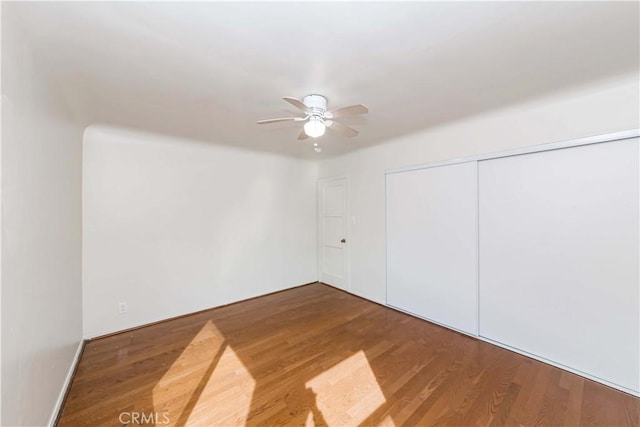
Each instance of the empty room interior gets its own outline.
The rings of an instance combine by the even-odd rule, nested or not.
[[[5,426],[273,426],[640,426],[640,2],[593,1],[589,2],[1,2],[0,425]]]

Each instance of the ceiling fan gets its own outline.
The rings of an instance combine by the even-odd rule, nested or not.
[[[335,120],[347,116],[364,114],[368,113],[368,108],[362,104],[358,104],[331,110],[327,110],[327,98],[323,96],[315,94],[305,96],[302,100],[291,97],[284,96],[283,99],[291,104],[304,113],[304,116],[290,117],[261,120],[256,123],[261,124],[265,124],[290,121],[299,122],[305,122],[302,130],[297,139],[303,140],[309,137],[316,138],[322,136],[325,132],[326,127],[347,137],[354,137],[358,135],[358,131]],[[320,151],[318,146],[315,143],[316,151]]]

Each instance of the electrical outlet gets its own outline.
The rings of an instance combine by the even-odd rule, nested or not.
[[[125,302],[119,302],[118,305],[118,312],[119,314],[123,314],[127,312],[127,303]]]

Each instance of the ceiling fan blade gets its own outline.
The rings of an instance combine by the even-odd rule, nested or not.
[[[329,120],[325,120],[325,123],[328,128],[341,134],[347,137],[356,137],[359,133],[358,131],[345,125],[338,122]]]
[[[351,115],[368,114],[368,108],[361,104],[353,105],[332,110],[327,111],[325,115],[329,118],[336,118]]]
[[[297,139],[299,140],[303,140],[308,139],[308,135],[305,133],[304,128],[298,136]]]
[[[308,107],[300,100],[296,98],[284,96],[283,99],[291,104],[297,108],[307,113],[309,112]]]
[[[289,117],[287,118],[278,118],[261,120],[256,123],[259,124],[264,124],[280,122],[291,121],[302,121],[306,119],[302,117]]]

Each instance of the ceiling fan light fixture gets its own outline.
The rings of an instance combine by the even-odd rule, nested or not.
[[[316,138],[321,136],[325,134],[326,127],[324,123],[321,118],[312,115],[304,126],[304,131],[309,137]]]
[[[304,122],[303,130],[298,134],[297,139],[301,141],[310,138],[308,137],[317,138],[323,136],[327,128],[348,138],[356,137],[360,132],[348,126],[343,124],[339,121],[342,117],[365,114],[368,114],[368,109],[365,105],[357,104],[335,109],[327,110],[327,98],[323,96],[315,94],[305,96],[302,100],[287,95],[282,99],[297,108],[304,116],[296,115],[289,117],[259,120],[257,124],[266,124],[282,122]],[[319,152],[320,148],[316,142],[313,147]]]

